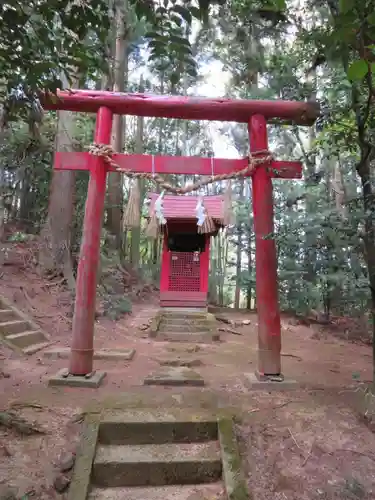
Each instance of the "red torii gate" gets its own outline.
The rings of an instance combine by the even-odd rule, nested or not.
[[[312,125],[320,113],[315,104],[307,102],[215,99],[118,93],[103,91],[69,90],[57,92],[57,96],[44,96],[42,100],[45,109],[97,113],[94,143],[109,145],[111,140],[113,114],[198,120],[233,121],[248,124],[249,137],[252,155],[267,156],[264,152],[268,150],[267,120],[275,120],[302,125]],[[89,376],[93,371],[93,343],[97,276],[102,222],[106,188],[107,172],[115,170],[102,157],[86,153],[56,152],[54,166],[55,170],[89,170],[90,174],[84,219],[82,240],[78,268],[69,375],[76,376]],[[302,164],[296,161],[273,161],[258,166],[252,176],[254,224],[256,247],[256,283],[258,326],[258,374],[263,375],[281,375],[281,332],[278,296],[276,248],[274,239],[264,239],[274,230],[273,211],[272,178],[294,179],[302,177]],[[212,175],[212,158],[155,156],[139,155],[115,154],[113,159],[119,167],[116,171],[150,172],[183,174]],[[248,159],[215,159],[213,159],[214,174],[223,174],[243,169],[248,163]]]

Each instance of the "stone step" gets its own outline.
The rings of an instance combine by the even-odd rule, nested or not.
[[[177,324],[192,324],[190,323],[199,324],[206,324],[207,322],[207,318],[205,317],[201,317],[197,318],[193,317],[189,318],[180,317],[176,316],[177,317],[162,316],[161,320],[163,321],[172,323]]]
[[[207,321],[207,316],[206,314],[202,314],[200,315],[196,314],[189,316],[182,316],[179,314],[163,314],[161,319],[165,319],[167,321],[179,321],[183,322],[192,321]]]
[[[217,332],[180,332],[177,331],[171,332],[158,331],[155,340],[162,341],[189,342],[187,343],[209,343],[220,340],[220,334]]]
[[[212,500],[221,498],[224,488],[221,482],[199,485],[181,485],[173,486],[151,487],[112,488],[93,488],[88,497],[88,500],[175,500],[212,499]]]
[[[203,330],[211,328],[211,325],[207,322],[190,322],[182,323],[171,321],[161,321],[159,325],[159,327],[161,326],[172,327],[176,329],[177,330],[187,328],[197,328]]]
[[[98,442],[102,444],[120,445],[177,443],[190,442],[199,442],[218,439],[218,435],[217,422],[215,417],[209,413],[191,414],[191,413],[174,410],[167,413],[159,410],[148,409],[141,411],[142,410],[108,412],[103,415],[100,424]]]
[[[23,353],[27,355],[30,355],[35,353],[49,346],[50,346],[50,342],[45,341],[45,342],[36,343],[22,349]]]
[[[92,470],[92,485],[106,487],[139,486],[158,486],[178,484],[190,484],[216,482],[222,477],[222,465],[219,445],[218,441],[209,441],[203,443],[175,444],[108,446],[99,445],[97,449]]]
[[[159,330],[157,331],[174,332],[189,332],[193,333],[206,332],[212,331],[211,330],[207,324],[202,325],[188,324],[184,325],[165,322],[161,322],[159,325]]]
[[[147,376],[144,380],[144,385],[181,386],[191,386],[196,387],[205,385],[205,382],[202,376],[197,372],[191,369],[184,367],[172,367],[162,367]]]
[[[13,320],[11,321],[1,322],[0,325],[0,333],[6,337],[13,334],[17,334],[31,329],[31,325],[28,321],[20,320]]]
[[[123,360],[132,360],[135,354],[135,349],[124,349],[126,348],[115,349],[103,348],[105,349],[94,350],[93,358],[100,360],[112,360],[116,361]],[[69,359],[71,352],[71,348],[67,347],[57,347],[44,352],[43,355],[44,357],[52,359]]]
[[[19,333],[8,335],[5,338],[6,341],[11,343],[15,346],[19,348],[24,349],[32,345],[43,343],[47,340],[43,332],[39,330],[33,331],[27,330]]]
[[[13,310],[9,309],[0,309],[0,323],[6,322],[17,319],[17,315],[16,314]]]

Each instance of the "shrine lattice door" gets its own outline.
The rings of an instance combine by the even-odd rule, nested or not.
[[[162,262],[162,272],[160,292],[160,305],[163,307],[182,307],[205,308],[207,304],[208,276],[209,254],[209,242],[203,252],[185,252],[169,251],[165,239]]]
[[[172,252],[170,254],[170,270],[168,287],[169,291],[178,292],[200,292],[200,256],[198,252]]]

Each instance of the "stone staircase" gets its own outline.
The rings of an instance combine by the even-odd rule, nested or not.
[[[159,320],[156,335],[156,339],[162,341],[174,341],[200,343],[206,343],[220,340],[220,336],[217,330],[216,323],[214,316],[209,313],[203,312],[186,312],[180,311],[176,312],[168,311],[162,311],[159,315]]]
[[[46,334],[29,318],[15,307],[4,297],[0,296],[0,340],[13,349],[28,355],[32,354],[48,346],[50,342]]]
[[[230,463],[233,457],[228,455],[225,439],[220,436],[220,425],[215,417],[201,412],[190,416],[181,410],[166,411],[154,410],[137,410],[115,411],[103,414],[99,422],[89,422],[82,438],[82,447],[76,461],[73,479],[69,492],[68,500],[186,500],[202,498],[241,500],[248,500],[248,496],[232,496],[233,491],[238,491],[237,482],[243,480],[242,476]],[[241,492],[245,488],[241,482]]]

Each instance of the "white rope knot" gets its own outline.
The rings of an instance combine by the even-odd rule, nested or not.
[[[110,158],[113,154],[113,150],[111,146],[109,145],[94,143],[90,145],[89,149],[89,153],[95,156],[105,157],[109,157]]]

